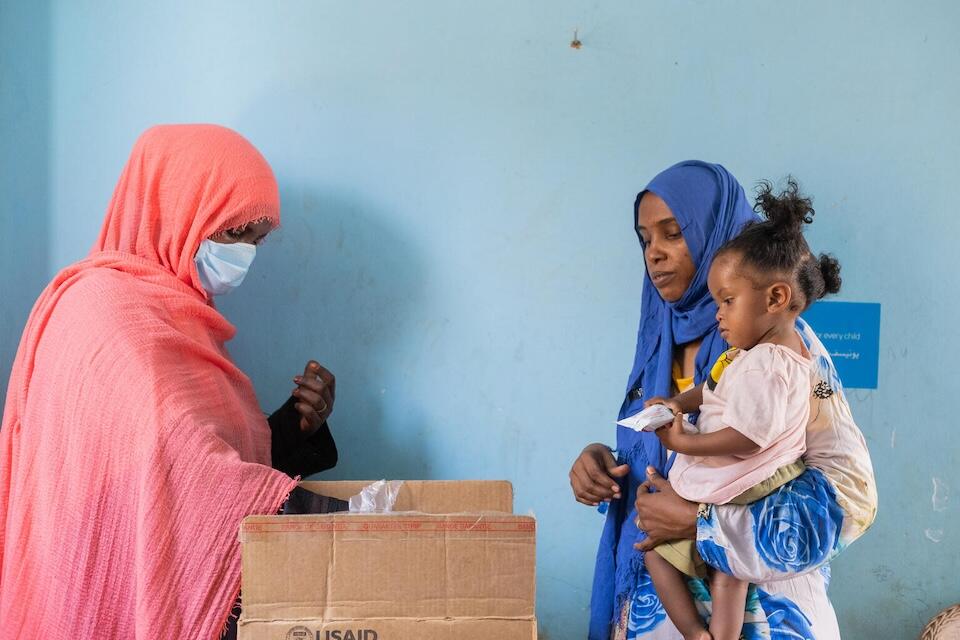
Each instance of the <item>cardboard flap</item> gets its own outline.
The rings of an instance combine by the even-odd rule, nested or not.
[[[425,515],[405,514],[330,514],[287,516],[250,516],[241,525],[243,573],[243,620],[330,620],[401,617],[416,618],[502,617],[531,618],[534,614],[535,586],[535,521],[532,517],[499,514]]]
[[[511,483],[507,481],[422,481],[412,480],[403,482],[393,510],[398,512],[407,511],[435,514],[450,514],[470,512],[492,512],[513,513],[513,491]],[[306,481],[299,483],[302,487],[318,494],[345,500],[357,494],[374,481]]]

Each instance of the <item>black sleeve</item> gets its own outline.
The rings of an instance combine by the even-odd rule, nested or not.
[[[292,397],[267,419],[271,430],[271,451],[273,467],[293,477],[298,475],[304,477],[334,467],[338,459],[337,448],[326,421],[313,435],[305,436],[299,427],[300,415],[295,409],[296,399]]]

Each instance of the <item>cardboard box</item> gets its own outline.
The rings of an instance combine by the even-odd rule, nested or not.
[[[431,514],[445,514],[489,511],[513,514],[513,492],[511,483],[507,481],[405,481],[400,488],[394,508],[394,512],[414,511]],[[300,486],[319,494],[345,500],[357,494],[372,482],[366,481],[304,481]]]
[[[533,517],[512,515],[512,488],[508,482],[469,481],[465,482],[406,481],[401,488],[395,508],[405,510],[388,514],[338,514],[246,517],[241,526],[242,560],[242,613],[238,624],[239,640],[535,640],[535,521]],[[370,482],[304,482],[304,487],[324,495],[347,500]]]

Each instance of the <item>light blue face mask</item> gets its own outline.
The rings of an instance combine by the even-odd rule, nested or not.
[[[195,257],[195,261],[202,286],[212,296],[221,295],[229,293],[241,285],[256,255],[256,245],[245,243],[224,244],[207,239],[202,242]]]

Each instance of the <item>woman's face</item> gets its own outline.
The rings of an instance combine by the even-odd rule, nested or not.
[[[653,284],[663,299],[668,302],[675,302],[681,298],[693,280],[696,269],[679,225],[671,210],[661,198],[652,192],[648,192],[643,195],[637,211],[637,231],[642,243],[647,272]]]
[[[223,244],[245,243],[250,244],[259,245],[272,230],[272,223],[268,221],[261,221],[236,228],[228,229],[220,233],[211,236],[210,240]]]

